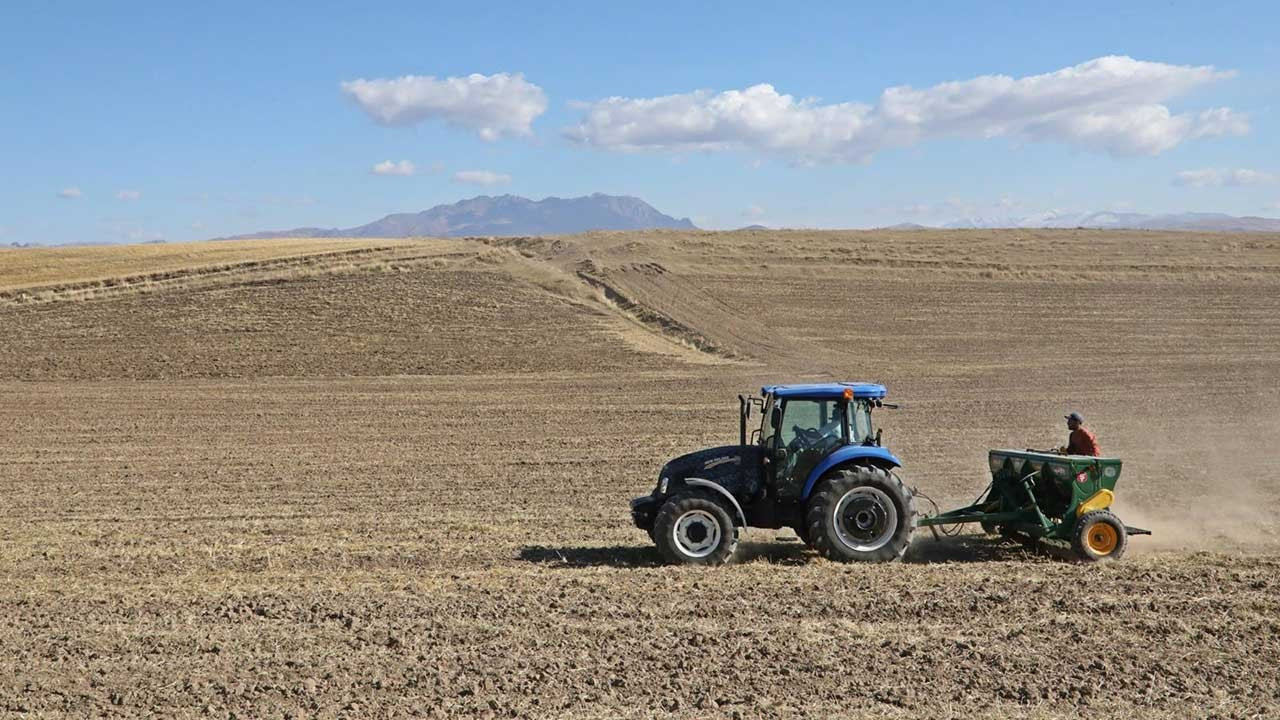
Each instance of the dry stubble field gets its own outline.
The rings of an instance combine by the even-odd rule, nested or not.
[[[0,717],[904,717],[1251,717],[1280,715],[1280,462],[1280,237],[1062,231],[965,232],[785,232],[596,234],[554,239],[375,241],[182,245],[163,250],[0,250],[0,419],[6,456],[0,467]],[[905,406],[878,416],[912,483],[943,505],[965,502],[985,484],[985,448],[1060,442],[1064,411],[1084,411],[1106,451],[1126,459],[1117,509],[1128,522],[1154,528],[1118,563],[1089,567],[975,535],[941,545],[922,532],[904,564],[848,567],[815,558],[786,531],[748,531],[739,564],[714,570],[664,567],[626,514],[626,500],[647,491],[667,456],[735,437],[736,394],[772,380],[877,379]]]

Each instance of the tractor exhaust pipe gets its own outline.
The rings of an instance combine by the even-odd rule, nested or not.
[[[750,412],[750,401],[745,395],[739,395],[740,407],[740,446],[745,446],[747,443],[747,422]]]

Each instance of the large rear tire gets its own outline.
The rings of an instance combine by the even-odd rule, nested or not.
[[[901,558],[910,544],[917,520],[913,495],[896,477],[883,469],[869,466],[854,466],[837,469],[825,476],[808,502],[806,513],[807,535],[812,546],[826,558],[836,561],[892,562]]]
[[[1088,512],[1078,519],[1072,537],[1073,550],[1080,559],[1089,562],[1120,559],[1127,547],[1127,531],[1116,515],[1106,510]]]
[[[663,557],[671,563],[699,565],[720,565],[728,562],[736,549],[739,537],[739,530],[726,509],[718,502],[702,494],[689,494],[673,497],[662,506],[656,517],[652,533],[656,546]]]

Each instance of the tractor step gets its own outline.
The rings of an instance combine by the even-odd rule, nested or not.
[[[1126,525],[1125,528],[1126,534],[1131,536],[1134,535],[1151,535],[1152,533],[1150,530],[1132,527]]]

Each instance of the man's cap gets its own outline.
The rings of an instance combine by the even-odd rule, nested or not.
[[[1084,423],[1084,419],[1082,415],[1078,412],[1074,412],[1074,411],[1064,417],[1068,420],[1073,421],[1080,423]]]

